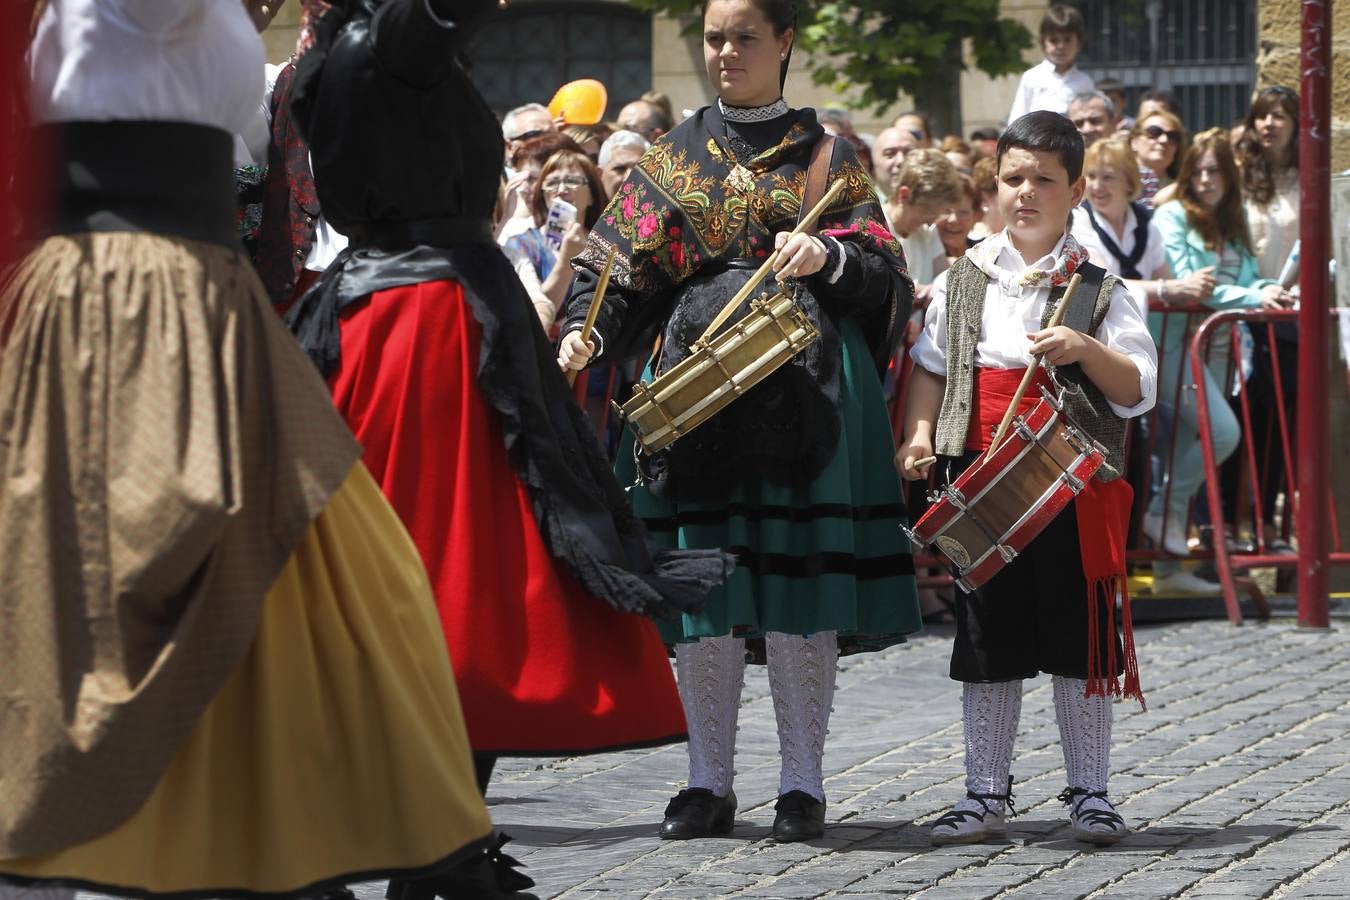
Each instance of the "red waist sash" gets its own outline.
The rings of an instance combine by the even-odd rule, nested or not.
[[[1109,630],[1114,631],[1115,594],[1119,592],[1122,602],[1122,631],[1125,675],[1123,694],[1144,704],[1134,644],[1125,563],[1125,550],[1133,493],[1131,486],[1122,477],[1106,483],[1092,478],[1074,500],[1083,570],[1088,583],[1089,655],[1087,694],[1122,696],[1122,683],[1116,675],[1115,639],[1108,640],[1107,660],[1098,659],[1096,633],[1099,602],[1106,607]],[[1000,369],[980,367],[976,371],[965,449],[972,451],[986,451],[1027,369]],[[1025,415],[1042,399],[1041,386],[1053,392],[1055,386],[1044,369],[1039,369],[1018,405],[1016,415]]]

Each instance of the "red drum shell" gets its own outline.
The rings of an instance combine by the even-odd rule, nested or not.
[[[958,576],[958,585],[969,591],[988,581],[1008,563],[998,545],[1014,553],[1022,551],[1077,495],[1064,475],[1066,471],[1085,485],[1104,463],[1104,451],[1048,400],[1043,398],[1021,419],[1038,439],[1032,443],[1018,428],[1011,428],[995,455],[982,457],[970,466],[922,516],[911,531],[915,538],[951,564]],[[953,491],[964,499],[965,510],[955,501]]]

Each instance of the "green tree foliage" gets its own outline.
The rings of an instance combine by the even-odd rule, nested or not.
[[[963,42],[969,40],[970,58],[976,67],[992,76],[1018,73],[1026,68],[1022,53],[1033,44],[1032,35],[1020,22],[1001,17],[997,0],[799,0],[798,46],[812,54],[812,78],[817,83],[843,89],[851,86],[861,90],[853,106],[874,108],[881,115],[903,93],[942,118],[957,111],[949,109],[959,73],[965,66],[962,52]],[[696,17],[689,30],[697,30],[700,0],[627,0],[644,11]]]

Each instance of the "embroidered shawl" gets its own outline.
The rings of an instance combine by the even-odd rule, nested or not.
[[[775,233],[794,229],[799,216],[811,149],[824,133],[811,109],[789,112],[796,120],[778,143],[748,160],[737,160],[719,109],[706,106],[653,145],[639,161],[598,220],[581,255],[573,260],[581,276],[568,310],[569,320],[584,317],[595,277],[603,267],[610,247],[617,249],[610,287],[618,302],[607,301],[597,330],[607,339],[618,331],[629,305],[639,306],[664,297],[699,273],[717,272],[732,260],[761,259],[772,251]],[[820,219],[818,229],[856,250],[845,254],[870,277],[866,291],[856,278],[849,279],[851,291],[832,291],[820,275],[806,281],[831,316],[850,315],[861,320],[870,343],[880,355],[888,352],[892,328],[907,316],[913,292],[900,243],[888,227],[873,184],[848,143],[836,141],[829,181],[845,180],[845,191]],[[881,290],[878,276],[889,284]]]

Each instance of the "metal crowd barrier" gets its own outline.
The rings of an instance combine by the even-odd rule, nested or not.
[[[1285,540],[1295,535],[1299,498],[1297,489],[1299,465],[1307,459],[1295,451],[1295,409],[1288,408],[1279,358],[1280,347],[1274,331],[1277,323],[1299,321],[1298,311],[1238,310],[1213,313],[1198,326],[1188,346],[1193,388],[1216,342],[1216,336],[1227,335],[1231,347],[1237,345],[1240,324],[1264,331],[1270,350],[1276,410],[1272,422],[1276,434],[1252,435],[1253,402],[1248,390],[1248,379],[1236,379],[1239,416],[1243,438],[1237,451],[1252,503],[1248,521],[1252,537],[1249,548],[1230,548],[1218,528],[1224,524],[1224,501],[1219,468],[1214,459],[1211,411],[1205,391],[1197,391],[1197,409],[1206,470],[1206,497],[1211,519],[1216,525],[1213,556],[1231,620],[1240,621],[1237,604],[1237,571],[1260,567],[1295,568],[1300,560],[1293,552],[1276,553],[1268,546],[1262,498],[1280,469],[1272,464],[1271,449],[1279,451],[1284,471],[1278,487],[1285,493],[1278,531]],[[1343,545],[1331,497],[1332,487],[1329,482],[1323,486],[1328,498],[1326,508],[1332,510],[1325,525],[1330,531],[1329,564],[1350,564],[1350,554]],[[1327,319],[1332,332],[1339,326],[1335,310]]]
[[[1236,624],[1242,621],[1239,593],[1247,595],[1261,616],[1270,615],[1264,596],[1252,580],[1238,574],[1258,567],[1295,567],[1299,558],[1291,552],[1278,552],[1267,539],[1267,525],[1274,526],[1278,538],[1289,542],[1294,536],[1298,458],[1293,437],[1294,410],[1287,405],[1274,325],[1297,320],[1298,312],[1253,310],[1215,312],[1206,306],[1173,304],[1150,312],[1162,316],[1160,344],[1166,346],[1170,332],[1180,328],[1189,377],[1178,377],[1170,397],[1161,396],[1141,428],[1131,427],[1126,456],[1144,462],[1127,473],[1135,493],[1127,561],[1137,567],[1167,559],[1191,564],[1208,562],[1214,565],[1228,616]],[[1209,539],[1179,558],[1154,545],[1144,534],[1143,522],[1154,492],[1163,493],[1160,535],[1167,535],[1172,480],[1169,466],[1179,450],[1177,428],[1164,428],[1163,405],[1182,406],[1184,391],[1193,394],[1205,469],[1204,486],[1192,499],[1185,527],[1188,534],[1193,513],[1207,511]],[[1269,347],[1276,402],[1268,433],[1254,435],[1248,377],[1236,377],[1243,359],[1240,325],[1263,330]],[[1238,495],[1225,507],[1223,466],[1215,461],[1211,410],[1206,390],[1200,390],[1206,367],[1232,397],[1242,436],[1228,464],[1238,469]],[[904,402],[914,367],[908,340],[895,352],[885,377],[893,431],[897,445],[903,436]],[[573,391],[579,405],[590,413],[593,426],[604,441],[613,426],[611,402],[621,386],[619,366],[609,369],[602,407],[589,396],[590,370],[580,373]],[[939,558],[918,550],[914,560],[920,588],[954,588],[954,580]],[[1283,499],[1276,522],[1267,522],[1263,505],[1273,478]],[[1333,515],[1331,563],[1350,563]],[[1160,349],[1159,372],[1172,363]],[[1229,545],[1228,525],[1239,543]],[[1240,524],[1251,534],[1245,543]]]

